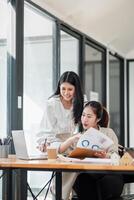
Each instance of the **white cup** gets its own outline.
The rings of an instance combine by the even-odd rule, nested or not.
[[[49,146],[48,145],[47,150],[48,159],[57,159],[57,148],[55,147]]]

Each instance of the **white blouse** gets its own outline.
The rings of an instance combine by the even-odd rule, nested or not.
[[[41,122],[40,129],[39,133],[37,135],[38,139],[37,142],[40,143],[42,143],[46,137],[51,144],[51,145],[58,146],[75,132],[77,131],[78,127],[74,124],[73,117],[72,108],[70,109],[65,109],[62,103],[61,102],[59,95],[58,95],[49,99],[46,104],[46,107],[43,118]]]
[[[113,146],[112,144],[108,150],[107,155],[108,158],[113,152],[116,152],[118,155],[118,139],[114,131],[110,128],[99,127],[101,128],[99,130],[107,136],[113,141]]]

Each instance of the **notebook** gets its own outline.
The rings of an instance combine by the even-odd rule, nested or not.
[[[25,135],[23,130],[13,130],[12,133],[13,141],[16,154],[16,157],[20,159],[33,160],[47,159],[47,153],[38,154],[30,155],[29,154],[27,145]]]

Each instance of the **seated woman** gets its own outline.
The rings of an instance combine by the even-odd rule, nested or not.
[[[97,189],[98,187],[96,187],[98,183],[102,199],[105,200],[109,200],[113,198],[116,198],[120,196],[122,192],[124,183],[123,182],[122,176],[118,175],[109,174],[105,175],[101,174],[101,175],[90,174],[86,173],[82,173],[78,175],[77,173],[73,173],[72,172],[73,176],[69,175],[67,179],[67,172],[65,175],[66,178],[64,178],[64,172],[63,175],[63,186],[62,191],[64,195],[71,188],[64,188],[66,182],[70,183],[69,186],[72,186],[75,180],[74,188],[78,196],[78,199],[81,200],[87,199],[96,200],[98,199]],[[113,141],[113,144],[106,150],[108,151],[102,150],[98,152],[97,152],[95,156],[101,158],[110,157],[113,152],[119,153],[118,152],[118,140],[116,135],[112,129],[107,127],[108,125],[109,120],[109,116],[105,108],[98,102],[94,101],[89,101],[84,107],[81,119],[83,130],[83,132],[92,127],[98,130],[99,130],[107,136]],[[59,148],[59,152],[62,153],[67,150],[70,146],[72,146],[77,143],[77,142],[81,136],[81,134],[79,133],[71,137],[61,144]],[[76,177],[78,178],[75,182]],[[70,179],[69,177],[71,177],[71,181]]]

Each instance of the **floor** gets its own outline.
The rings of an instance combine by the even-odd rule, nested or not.
[[[134,183],[130,183],[132,184],[127,184],[124,186],[123,195],[123,200],[134,200]],[[38,198],[38,200],[44,200],[45,196],[45,192],[43,191]],[[52,197],[51,193],[49,192],[47,196],[46,200],[53,200]],[[33,200],[33,196],[32,198],[29,192],[28,197],[28,199],[26,200]],[[36,194],[39,192],[35,190],[34,189],[34,193]],[[0,188],[2,189],[1,182],[0,184]],[[2,200],[1,195],[0,193],[0,200]]]
[[[123,195],[123,199],[121,200],[134,200],[134,183],[130,183],[132,184],[127,184],[124,186]],[[38,200],[44,200],[45,194],[45,192],[43,192],[38,198]],[[52,197],[52,196],[49,192],[46,199],[47,200],[53,200]],[[29,196],[31,195],[29,194],[28,200],[33,200],[33,198]]]

